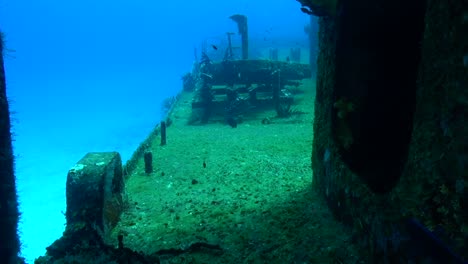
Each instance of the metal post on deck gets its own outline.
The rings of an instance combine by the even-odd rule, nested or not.
[[[273,87],[273,99],[275,107],[275,109],[279,116],[280,110],[281,112],[280,105],[280,98],[281,82],[280,69],[276,69],[272,74],[273,75],[277,75],[278,77],[278,83],[276,86],[274,82],[272,83]]]
[[[295,47],[290,49],[290,60],[293,62],[300,63],[301,59],[301,51],[300,47]]]
[[[273,61],[278,61],[278,49],[276,48],[270,48],[269,53],[269,59]]]
[[[161,121],[161,146],[167,145],[166,144],[166,123],[165,121]]]
[[[232,60],[233,58],[233,56],[232,41],[231,36],[235,33],[229,32],[225,33],[227,34],[228,40],[228,47],[226,59],[228,60]]]
[[[152,152],[150,151],[148,151],[144,153],[144,157],[145,173],[149,174],[153,172],[153,159]]]
[[[245,15],[235,14],[230,17],[230,19],[231,19],[237,23],[238,27],[239,34],[241,34],[242,42],[242,59],[247,61],[248,57],[248,31],[247,18]]]

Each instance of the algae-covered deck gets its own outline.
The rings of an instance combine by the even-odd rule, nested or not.
[[[147,149],[152,152],[154,169],[153,173],[145,173],[143,157],[139,159],[136,167],[126,180],[127,207],[118,225],[112,232],[108,242],[117,245],[116,235],[123,235],[125,247],[148,254],[160,251],[162,263],[357,263],[357,257],[347,231],[333,220],[332,216],[312,187],[311,155],[314,94],[315,89],[312,80],[305,80],[296,94],[293,114],[287,118],[277,118],[275,110],[257,112],[254,117],[246,119],[234,129],[220,121],[196,126],[187,124],[191,114],[193,92],[182,92],[170,115],[172,123],[167,129],[167,145],[160,146],[159,136],[154,137]],[[268,117],[269,123],[261,121]]]

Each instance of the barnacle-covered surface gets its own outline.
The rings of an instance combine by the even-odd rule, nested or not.
[[[320,22],[320,52],[318,62],[316,102],[315,108],[313,154],[314,182],[318,190],[322,193],[338,219],[354,228],[356,244],[369,249],[369,261],[373,263],[398,259],[408,254],[404,249],[409,238],[405,231],[404,223],[410,218],[417,219],[432,231],[443,230],[437,233],[440,239],[457,253],[467,259],[468,216],[467,173],[468,126],[464,125],[467,116],[468,92],[468,41],[466,33],[468,28],[466,4],[461,1],[453,1],[450,5],[430,0],[427,4],[424,34],[422,45],[422,59],[420,64],[412,134],[407,161],[400,178],[395,187],[385,194],[378,195],[372,192],[361,178],[352,172],[341,158],[339,149],[341,142],[332,139],[331,123],[333,112],[332,106],[337,102],[333,95],[336,77],[335,66],[335,59],[337,20],[332,18],[322,18]],[[394,107],[399,108],[399,101],[394,101]],[[377,173],[373,176],[377,179],[381,176]],[[424,241],[412,241],[420,244]],[[345,136],[347,131],[341,131]]]
[[[14,171],[14,158],[11,140],[12,140],[10,118],[9,103],[7,99],[5,73],[3,58],[4,54],[4,36],[0,30],[0,134],[1,138],[0,143],[0,166],[1,170],[0,179],[0,219],[1,217],[0,228],[1,237],[0,244],[0,259],[9,263],[22,263],[23,259],[17,258],[20,248],[20,242],[17,233],[17,225],[19,217],[18,204],[16,193],[16,185]]]
[[[440,226],[445,230],[446,236],[441,238],[467,259],[468,257],[468,169],[468,127],[466,123],[468,112],[468,64],[464,59],[468,53],[468,13],[466,1],[453,1],[449,4],[442,4],[437,1],[429,0],[426,16],[426,25],[422,47],[422,59],[419,78],[417,105],[415,116],[413,137],[406,172],[398,189],[398,192],[412,194],[404,197],[401,202],[411,209],[404,210],[405,215],[414,215],[421,219],[432,230]]]

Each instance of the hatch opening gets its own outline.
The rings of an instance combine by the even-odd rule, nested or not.
[[[425,0],[410,1],[398,0],[373,1],[365,0],[344,2],[340,19],[339,17],[336,56],[336,82],[333,96],[332,127],[333,138],[339,147],[343,161],[376,193],[384,193],[389,191],[395,186],[399,179],[406,161],[411,134],[415,106],[418,69],[421,51],[420,45],[424,28]]]

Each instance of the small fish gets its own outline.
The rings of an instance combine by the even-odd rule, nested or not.
[[[304,6],[300,8],[301,11],[306,14],[321,17],[330,16],[330,14],[327,10],[327,9],[319,5],[311,5],[309,8],[305,7]]]
[[[207,166],[205,161],[203,161],[203,168],[207,168],[205,167]]]
[[[314,15],[314,13],[309,9],[305,7],[301,7],[300,10],[304,13],[310,15]]]
[[[214,50],[218,50],[217,46],[216,45],[212,45],[212,47]]]

